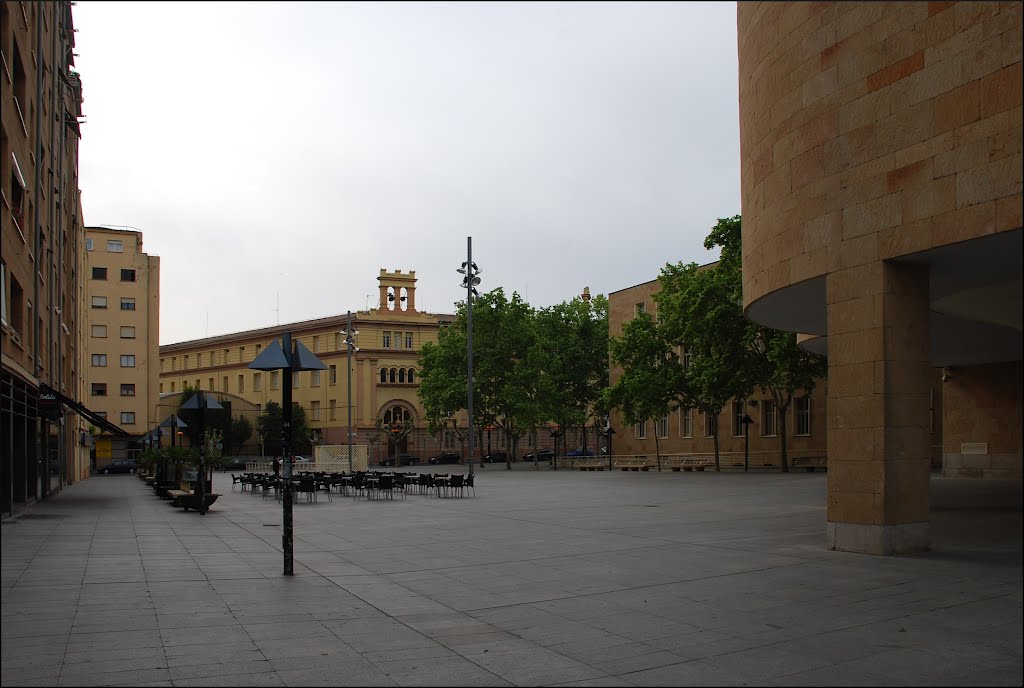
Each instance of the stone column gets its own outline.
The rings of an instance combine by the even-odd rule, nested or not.
[[[929,269],[921,264],[874,262],[831,272],[827,278],[829,351],[828,356],[828,475],[827,536],[830,549],[885,555],[927,550],[929,546],[930,453],[929,448]]]

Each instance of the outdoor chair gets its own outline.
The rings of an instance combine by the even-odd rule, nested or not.
[[[242,481],[245,476],[236,476],[234,473],[230,474],[232,480],[231,489],[233,492],[236,484],[243,484]]]
[[[324,475],[315,480],[317,493],[321,490],[325,491],[330,501],[333,500],[331,492],[332,483],[332,479]]]
[[[311,477],[303,477],[299,482],[296,488],[296,492],[300,494],[305,494],[308,502],[316,501],[318,490],[316,480]]]
[[[449,492],[454,495],[457,490],[460,497],[464,496],[464,476],[459,474],[454,474],[449,478],[448,487]]]
[[[386,493],[389,498],[393,498],[393,491],[395,487],[395,479],[394,475],[382,475],[377,481],[375,492],[376,492],[377,498]]]
[[[472,492],[473,497],[475,497],[475,491],[474,482],[475,474],[467,474],[464,479],[464,487],[470,489]]]

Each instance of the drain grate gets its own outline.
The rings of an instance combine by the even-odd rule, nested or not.
[[[36,514],[33,513],[29,514],[23,514],[16,517],[19,520],[27,520],[31,519],[36,520],[43,520],[64,519],[65,515],[49,514]]]
[[[263,527],[276,527],[280,524],[273,523],[275,524],[262,524]]]

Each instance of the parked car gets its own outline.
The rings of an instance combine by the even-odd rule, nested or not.
[[[524,461],[550,461],[554,456],[553,450],[549,449],[542,449],[525,454],[522,459]]]
[[[483,457],[483,462],[488,463],[507,463],[507,456],[508,456],[506,452],[494,452]]]
[[[130,473],[134,474],[138,469],[138,465],[134,459],[120,458],[115,458],[107,465],[98,468],[97,471],[103,474],[126,473]]]
[[[461,457],[459,453],[453,452],[443,452],[440,454],[429,458],[428,460],[429,464],[435,465],[446,464],[457,464],[461,462]]]
[[[588,449],[586,450],[581,449],[576,449],[572,451],[568,452],[567,457],[594,457],[594,452]]]
[[[395,457],[388,457],[381,460],[380,465],[383,466],[395,466],[418,465],[420,462],[419,458],[408,454],[399,454]]]

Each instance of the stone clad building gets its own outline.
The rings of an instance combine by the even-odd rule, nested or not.
[[[328,367],[325,371],[303,371],[293,375],[293,400],[304,409],[307,426],[318,431],[326,444],[345,444],[348,418],[348,353],[342,332],[348,326],[346,313],[316,319],[160,346],[159,392],[165,394],[180,392],[187,386],[237,396],[262,409],[269,402],[281,403],[281,372],[249,370],[248,366],[264,348],[288,330]],[[366,432],[372,429],[376,420],[411,419],[416,430],[393,447],[383,440],[372,448],[371,463],[396,451],[419,455],[423,461],[438,450],[444,438],[429,437],[416,391],[418,384],[418,351],[425,342],[437,340],[439,328],[455,320],[453,315],[422,312],[416,308],[416,272],[380,270],[378,278],[380,305],[376,308],[351,313],[357,351],[352,354],[352,427],[357,443],[366,443]]]
[[[804,347],[828,355],[828,545],[835,549],[885,554],[922,550],[929,546],[929,378],[932,367],[942,367],[943,469],[947,475],[1021,478],[1022,461],[1022,61],[1021,2],[809,3],[742,2],[737,5],[745,312],[755,322],[803,334]]]

